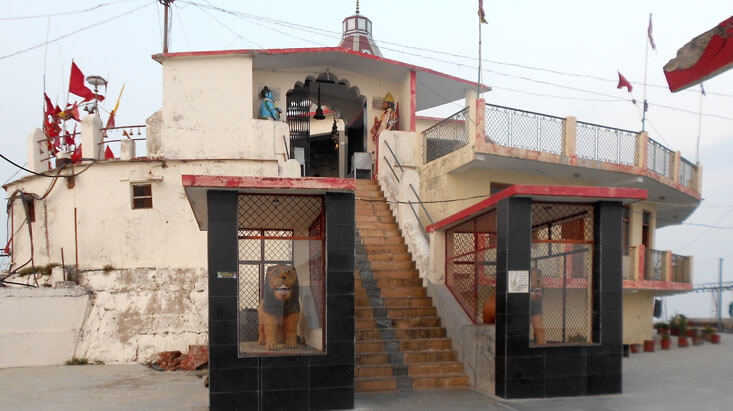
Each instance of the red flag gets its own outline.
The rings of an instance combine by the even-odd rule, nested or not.
[[[80,143],[75,149],[71,155],[71,159],[73,164],[81,162],[82,158],[82,144]]]
[[[107,160],[114,159],[115,157],[112,151],[108,145],[105,150],[105,160]]]
[[[617,87],[619,89],[623,87],[626,87],[628,92],[632,92],[633,87],[629,81],[619,72],[618,71],[619,81]]]
[[[69,92],[81,97],[86,101],[94,99],[95,95],[89,88],[84,85],[84,81],[85,79],[84,75],[72,59],[71,73],[70,75],[69,88]]]
[[[58,107],[54,107],[54,106],[50,99],[44,91],[44,97],[46,106],[44,115],[49,116],[56,116],[58,113]]]
[[[656,50],[656,46],[652,35],[652,15],[650,12],[649,18],[648,33],[648,37],[651,47],[655,50]]]
[[[670,91],[675,92],[696,85],[733,67],[733,15],[714,28],[696,37],[679,49],[675,58],[671,60],[663,67]]]
[[[479,0],[479,7],[478,14],[480,19],[480,23],[482,23],[487,24],[488,23],[485,17],[485,15],[483,7],[483,0]]]

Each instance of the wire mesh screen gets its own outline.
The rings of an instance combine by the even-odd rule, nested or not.
[[[474,323],[483,323],[482,307],[490,297],[495,294],[496,276],[496,211],[492,210],[447,231],[446,236],[446,285]]]
[[[325,288],[323,272],[324,251],[323,218],[323,198],[318,196],[284,195],[241,194],[238,199],[238,312],[240,352],[258,350],[257,342],[259,338],[258,310],[267,292],[273,292],[266,277],[269,269],[276,265],[283,265],[294,268],[297,274],[297,292],[293,292],[294,298],[302,298],[304,286],[309,286],[314,299],[309,301],[313,304],[321,304],[314,310],[320,318],[316,321],[311,321],[310,328],[317,328],[322,324],[323,296]],[[300,300],[301,312],[307,311],[303,306]]]
[[[485,115],[485,135],[487,140],[501,145],[559,154],[562,152],[562,138],[563,118],[500,106],[487,104]]]
[[[672,174],[674,161],[674,152],[672,151],[653,139],[649,138],[647,149],[647,157],[648,169],[668,178],[673,178]]]
[[[645,259],[645,266],[644,279],[654,281],[663,281],[663,275],[664,271],[663,267],[664,253],[663,251],[646,248]]]
[[[426,162],[432,161],[467,145],[468,141],[468,128],[466,123],[466,119],[468,114],[468,106],[458,112],[436,124],[423,132],[426,142],[426,155],[425,153]]]
[[[534,344],[583,343],[591,343],[593,228],[593,207],[589,205],[566,203],[532,203],[532,234],[530,288],[530,342]]]
[[[590,123],[581,122],[577,122],[576,129],[576,152],[578,157],[601,161],[609,162],[628,165],[635,165],[637,158],[637,134],[631,131],[602,126]]]
[[[697,190],[697,173],[698,171],[696,166],[687,160],[682,157],[680,161],[679,174],[679,180],[680,184],[690,189]]]
[[[689,283],[690,279],[690,257],[680,255],[672,254],[671,266],[671,280],[675,282],[684,283]]]

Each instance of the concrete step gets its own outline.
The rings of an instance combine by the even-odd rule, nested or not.
[[[399,340],[400,347],[400,351],[406,352],[423,351],[451,351],[451,340],[447,338],[429,338],[427,339],[409,339]],[[384,352],[384,341],[380,340],[365,340],[356,342],[356,352],[361,353]]]
[[[423,339],[432,338],[442,338],[446,337],[446,330],[441,327],[414,327],[412,328],[387,328],[389,332],[394,334],[396,339],[410,339],[419,338]],[[381,329],[357,329],[355,332],[356,341],[373,340],[377,340],[381,338]]]
[[[429,376],[457,374],[460,375],[463,373],[463,364],[457,361],[455,362],[416,363],[408,366],[408,371],[410,376]]]
[[[357,367],[363,365],[382,365],[389,364],[389,359],[387,354],[383,352],[363,352],[355,354],[355,363]]]
[[[413,377],[413,389],[420,390],[424,390],[446,388],[460,388],[469,386],[469,381],[468,376],[460,374],[454,374],[452,375],[430,376],[419,376]]]
[[[409,287],[421,287],[423,282],[419,278],[397,279],[392,279],[388,278],[386,279],[382,279],[376,280],[376,286],[382,289],[388,288]],[[355,276],[355,289],[364,289],[364,284],[361,278]]]
[[[388,270],[406,270],[415,271],[415,267],[414,263],[410,260],[404,260],[402,261],[374,261],[370,262],[370,267],[373,271]]]
[[[359,378],[354,381],[355,386],[354,387],[355,391],[361,392],[382,391],[397,391],[397,383],[395,377],[373,377],[371,378]]]
[[[396,319],[392,320],[393,328],[399,328],[404,329],[404,328],[427,327],[441,327],[441,321],[439,317],[409,317],[411,318]]]
[[[373,270],[373,277],[378,280],[383,279],[402,279],[419,278],[418,272],[415,270],[383,270]]]
[[[387,245],[398,246],[404,246],[404,242],[401,236],[395,236],[393,237],[362,237],[361,240],[363,245],[367,246],[383,246]]]
[[[425,297],[427,294],[426,289],[422,287],[403,287],[401,288],[381,288],[381,294],[382,298],[397,297]]]
[[[411,366],[414,363],[426,363],[441,362],[445,361],[450,362],[454,362],[458,360],[455,351],[449,350],[443,350],[439,351],[426,351],[422,352],[420,351],[404,352],[404,362]]]
[[[355,378],[358,379],[366,378],[383,377],[392,377],[393,375],[392,366],[388,364],[386,365],[368,365],[360,366],[355,369]]]

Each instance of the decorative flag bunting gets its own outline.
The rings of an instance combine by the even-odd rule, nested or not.
[[[478,13],[480,20],[481,23],[487,24],[488,22],[485,17],[484,9],[483,8],[483,0],[479,0],[479,8]]]
[[[633,89],[633,87],[629,81],[619,72],[618,71],[619,81],[617,87],[619,89],[626,87],[628,92],[631,92]]]
[[[82,158],[82,144],[80,143],[75,149],[71,155],[71,159],[73,164],[81,162]]]
[[[649,17],[648,34],[648,38],[652,49],[656,50],[656,45],[652,35],[652,14],[650,13]]]
[[[664,67],[664,71],[670,90],[674,92],[696,85],[733,67],[733,15],[712,29],[694,38],[678,50],[676,57],[668,62]]]

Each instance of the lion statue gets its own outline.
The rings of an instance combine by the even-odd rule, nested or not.
[[[265,349],[269,351],[277,349],[278,344],[285,344],[285,348],[295,348],[297,344],[297,330],[300,316],[299,287],[296,269],[292,266],[282,265],[276,265],[267,269],[265,281],[265,291],[258,310],[259,330],[258,344],[265,345]]]

